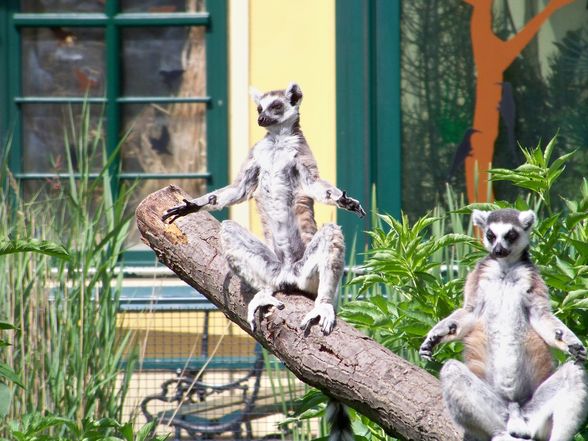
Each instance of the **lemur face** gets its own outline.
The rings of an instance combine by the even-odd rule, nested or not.
[[[258,118],[258,125],[269,129],[273,126],[285,126],[292,125],[299,117],[299,108],[302,98],[302,93],[300,88],[297,84],[293,83],[284,90],[271,91],[263,94],[252,88],[251,95],[257,106]]]
[[[518,258],[529,245],[529,235],[536,218],[534,212],[530,210],[521,212],[513,209],[502,209],[489,212],[477,210],[473,210],[472,216],[472,220],[474,224],[482,229],[484,244],[491,256],[498,259]]]

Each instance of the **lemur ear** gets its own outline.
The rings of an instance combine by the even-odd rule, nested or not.
[[[262,95],[263,95],[259,90],[252,86],[251,88],[250,86],[249,92],[251,97],[258,106],[259,106]]]
[[[534,224],[536,220],[536,216],[534,212],[532,210],[528,210],[526,211],[520,212],[518,217],[520,222],[524,229],[525,230],[529,230]]]
[[[476,226],[480,227],[482,229],[486,227],[488,215],[489,215],[489,212],[475,209],[472,212],[472,223]]]
[[[285,91],[285,95],[286,97],[289,101],[292,106],[298,105],[301,101],[303,95],[301,89],[298,84],[294,83],[290,83],[286,90]]]

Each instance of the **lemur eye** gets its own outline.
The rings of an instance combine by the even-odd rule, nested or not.
[[[281,101],[274,101],[270,106],[270,110],[275,111],[279,111],[283,110],[284,105],[283,104]]]
[[[511,243],[517,240],[519,236],[519,233],[515,230],[511,230],[505,235],[505,239],[509,242]]]
[[[486,237],[489,242],[493,243],[496,238],[495,234],[491,231],[489,229],[486,234]]]
[[[260,113],[262,112],[262,108],[261,105],[258,105],[257,108],[257,112]]]

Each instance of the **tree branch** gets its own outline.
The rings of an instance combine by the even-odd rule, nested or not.
[[[332,397],[352,407],[381,425],[388,434],[408,440],[423,441],[458,441],[463,437],[444,412],[439,381],[423,370],[407,362],[341,320],[330,335],[324,336],[317,326],[304,333],[298,326],[304,314],[312,308],[312,300],[300,294],[275,294],[287,306],[282,310],[275,310],[262,320],[256,331],[252,333],[246,321],[247,305],[253,294],[229,269],[220,251],[218,237],[220,223],[207,213],[198,213],[179,219],[171,226],[160,221],[164,210],[190,197],[177,187],[170,186],[148,196],[139,206],[136,213],[138,226],[144,241],[154,250],[160,260],[177,274],[180,278],[203,294],[232,320],[283,361],[292,372],[303,381],[322,390]]]

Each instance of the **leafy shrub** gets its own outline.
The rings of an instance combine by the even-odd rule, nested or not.
[[[533,209],[539,217],[532,236],[531,257],[539,268],[551,292],[552,306],[556,314],[586,343],[588,330],[588,180],[582,180],[580,196],[572,200],[561,197],[566,207],[564,211],[555,211],[552,190],[574,153],[569,153],[551,160],[556,143],[555,137],[543,150],[541,146],[523,151],[526,162],[515,170],[495,169],[491,171],[491,180],[511,182],[521,193],[513,205],[503,201],[487,204],[461,205],[448,187],[445,207],[440,206],[411,224],[405,214],[399,220],[387,215],[380,215],[380,225],[368,233],[373,241],[359,275],[349,283],[360,288],[356,299],[342,304],[340,316],[401,356],[436,373],[445,359],[458,357],[461,350],[459,342],[438,347],[434,362],[425,362],[418,357],[418,349],[429,329],[437,322],[462,304],[464,279],[467,273],[485,252],[479,240],[474,238],[470,221],[471,212],[474,208],[487,210],[510,207],[522,210]],[[355,433],[372,440],[390,439],[381,429],[364,417],[352,412]],[[320,408],[311,404],[320,400],[314,392],[300,402],[301,413],[287,421],[319,414]],[[588,440],[586,428],[575,440]]]

